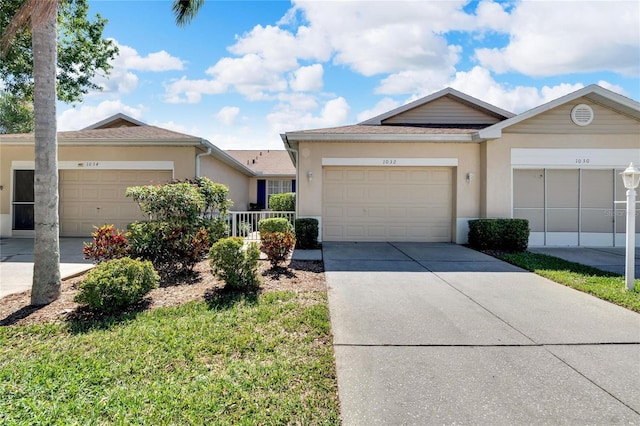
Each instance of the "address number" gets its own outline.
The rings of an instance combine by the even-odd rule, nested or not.
[[[590,163],[590,159],[588,158],[576,158],[575,162],[577,163],[575,164],[588,164]]]
[[[397,160],[393,159],[383,159],[382,162],[383,165],[395,165],[397,162]]]

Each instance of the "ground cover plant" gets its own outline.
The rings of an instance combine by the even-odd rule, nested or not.
[[[207,261],[202,261],[194,268],[199,280],[191,282],[165,282],[150,292],[144,303],[120,315],[102,316],[84,312],[68,301],[81,277],[64,282],[62,298],[46,307],[30,313],[25,310],[29,294],[9,296],[0,301],[0,345],[0,424],[340,424],[327,303],[321,262],[291,262],[285,274],[275,274],[264,260],[259,265],[262,283],[260,292],[244,293],[224,290],[224,284],[211,275]],[[10,304],[21,297],[24,308]],[[49,316],[38,317],[48,310]]]
[[[619,275],[547,255],[528,252],[523,253],[507,253],[498,255],[499,258],[520,267],[559,283],[593,295],[600,298],[640,313],[640,280],[635,279],[635,291],[626,290],[624,277]]]

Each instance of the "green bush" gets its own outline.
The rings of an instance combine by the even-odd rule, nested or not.
[[[121,231],[116,229],[114,225],[103,225],[95,230],[92,234],[92,243],[84,243],[83,254],[85,259],[90,259],[96,264],[101,262],[124,257],[128,254],[129,248],[129,244],[127,238]]]
[[[271,233],[261,233],[261,241],[260,250],[265,253],[273,268],[275,267],[280,263],[286,260],[288,255],[290,254],[294,247],[296,242],[295,236],[290,232],[275,232]]]
[[[260,284],[257,268],[260,254],[258,247],[256,243],[250,243],[247,248],[243,250],[244,239],[241,237],[231,237],[221,239],[212,245],[209,255],[211,269],[214,275],[225,282],[225,288],[233,290],[254,290],[258,288]]]
[[[86,278],[80,285],[79,291],[74,298],[75,302],[86,305],[92,310],[105,313],[114,312],[141,301],[147,293],[158,286],[159,278],[150,261],[141,261],[125,257],[101,263],[88,273]]]
[[[295,203],[296,197],[295,193],[280,193],[278,194],[272,194],[269,198],[269,208],[274,211],[295,211]]]
[[[295,220],[295,227],[296,247],[302,249],[311,249],[317,247],[318,243],[319,225],[317,219],[311,218],[300,218]]]
[[[205,198],[198,189],[196,185],[186,182],[180,182],[154,186],[150,185],[146,186],[130,187],[126,189],[126,196],[131,197],[137,202],[142,212],[152,220],[163,221],[181,222],[196,225],[201,216],[206,206]]]
[[[205,220],[203,224],[209,235],[210,243],[214,243],[220,239],[224,238],[229,236],[229,227],[225,220],[221,218],[216,218],[212,219]]]
[[[293,232],[293,228],[291,224],[288,219],[284,218],[270,218],[266,219],[263,219],[258,222],[258,227],[260,234],[266,233],[283,232]]]
[[[194,228],[183,224],[160,221],[153,221],[149,222],[134,222],[129,225],[129,252],[132,256],[151,261],[156,269],[164,276],[171,276],[187,271],[191,271],[196,264],[205,258],[210,247],[210,239],[207,230],[203,228]]]
[[[528,220],[524,219],[478,219],[469,221],[469,245],[476,249],[500,250],[508,252],[523,252],[527,249],[530,230]]]

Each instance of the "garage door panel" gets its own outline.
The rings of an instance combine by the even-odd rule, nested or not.
[[[452,168],[384,167],[326,167],[323,171],[323,238],[328,241],[352,240],[359,241],[451,241],[452,207]]]
[[[95,226],[100,226],[106,224],[112,224],[121,229],[125,229],[128,224],[134,221],[146,219],[133,199],[126,197],[126,188],[130,186],[145,185],[153,183],[165,183],[172,179],[172,171],[126,171],[104,170],[62,170],[60,176],[60,236],[89,236],[93,231]]]

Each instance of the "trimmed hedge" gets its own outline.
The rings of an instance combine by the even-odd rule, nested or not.
[[[88,273],[84,281],[80,284],[79,291],[74,298],[75,303],[86,305],[92,310],[107,313],[119,311],[142,300],[147,293],[158,286],[160,279],[150,261],[143,261],[124,257],[103,262]]]
[[[257,271],[260,252],[257,243],[251,243],[243,250],[244,240],[242,237],[229,237],[218,240],[211,248],[209,255],[209,260],[212,272],[217,277],[225,282],[225,289],[245,291],[253,291],[260,287],[260,279]]]
[[[295,211],[295,207],[296,193],[279,193],[277,194],[272,194],[269,198],[269,208],[274,211]]]
[[[260,234],[264,234],[278,232],[283,232],[281,233],[289,232],[293,232],[293,228],[291,224],[288,219],[284,218],[268,218],[266,219],[261,219],[258,223],[258,229]]]
[[[309,249],[316,248],[318,244],[319,224],[317,219],[311,218],[300,218],[295,220],[295,225],[296,247],[302,249]]]
[[[510,252],[523,252],[527,249],[530,230],[528,219],[478,219],[469,221],[469,232],[468,236],[469,244],[473,249],[500,250]]]

